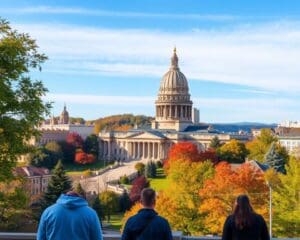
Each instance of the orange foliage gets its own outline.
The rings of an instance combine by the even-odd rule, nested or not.
[[[75,162],[79,164],[87,164],[95,162],[95,156],[92,154],[88,154],[81,150],[77,152],[76,151],[75,158]]]
[[[211,233],[221,233],[223,224],[227,216],[232,213],[233,208],[236,197],[240,194],[247,194],[250,198],[252,205],[257,212],[267,217],[267,213],[268,189],[265,182],[263,174],[261,171],[246,163],[241,165],[238,169],[232,170],[231,165],[225,162],[221,162],[216,167],[216,172],[214,177],[205,181],[203,189],[201,189],[199,193],[202,200],[199,211],[206,214],[205,220],[205,224]]]
[[[210,160],[214,165],[218,163],[219,162],[219,158],[218,157],[215,149],[211,148],[210,148],[205,151],[200,152],[198,157],[199,159],[199,161],[205,161]]]
[[[164,166],[165,170],[168,170],[172,162],[180,160],[181,161],[195,162],[198,161],[198,157],[199,153],[196,145],[190,142],[179,142],[181,143],[174,144],[170,149],[168,155],[168,159],[164,162]]]

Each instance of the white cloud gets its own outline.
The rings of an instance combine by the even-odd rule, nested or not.
[[[270,24],[241,26],[234,30],[197,30],[182,32],[167,32],[151,30],[121,29],[111,29],[93,28],[64,25],[57,25],[21,24],[16,27],[21,30],[30,33],[38,42],[42,49],[50,58],[48,65],[44,70],[61,72],[65,71],[80,72],[91,72],[101,74],[120,75],[154,76],[161,77],[168,68],[169,60],[173,46],[177,46],[181,69],[186,75],[188,79],[208,80],[252,86],[269,91],[276,91],[299,92],[300,86],[300,66],[299,62],[300,50],[300,24],[296,22],[279,22]]]
[[[83,15],[105,17],[122,17],[129,18],[127,17],[136,18],[157,18],[180,19],[188,19],[210,21],[227,21],[236,20],[240,18],[239,16],[228,15],[202,14],[191,14],[187,13],[183,14],[167,13],[155,13],[139,12],[117,11],[111,11],[98,9],[94,10],[95,9],[79,8],[62,7],[42,6],[34,6],[36,7],[13,8],[1,8],[0,12],[6,14],[62,14]]]

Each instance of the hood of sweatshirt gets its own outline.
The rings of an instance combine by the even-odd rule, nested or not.
[[[64,206],[64,207],[72,209],[81,207],[86,206],[88,206],[88,204],[86,200],[81,197],[76,196],[72,196],[64,194],[61,194],[61,195],[56,202],[56,203]]]

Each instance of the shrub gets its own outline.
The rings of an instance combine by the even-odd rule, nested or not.
[[[150,161],[146,164],[145,169],[145,176],[149,178],[155,178],[156,176],[156,164],[152,161]]]
[[[127,175],[123,175],[125,176],[121,176],[120,179],[120,183],[123,184],[129,184],[129,177],[128,179]]]
[[[145,164],[141,163],[137,163],[136,165],[135,163],[135,168],[140,176],[143,175],[144,175],[145,169]]]

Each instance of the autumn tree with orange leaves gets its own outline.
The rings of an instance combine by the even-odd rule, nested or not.
[[[268,188],[266,185],[263,173],[258,169],[247,163],[243,164],[238,168],[233,170],[229,163],[221,162],[216,167],[216,171],[214,177],[205,181],[203,188],[200,190],[199,194],[202,200],[199,210],[200,212],[205,214],[204,222],[207,229],[207,233],[211,233],[220,234],[222,231],[222,227],[227,216],[231,214],[233,209],[236,198],[239,194],[247,194],[250,198],[250,200],[255,210],[260,214],[267,218],[268,214],[267,210],[268,198]]]

